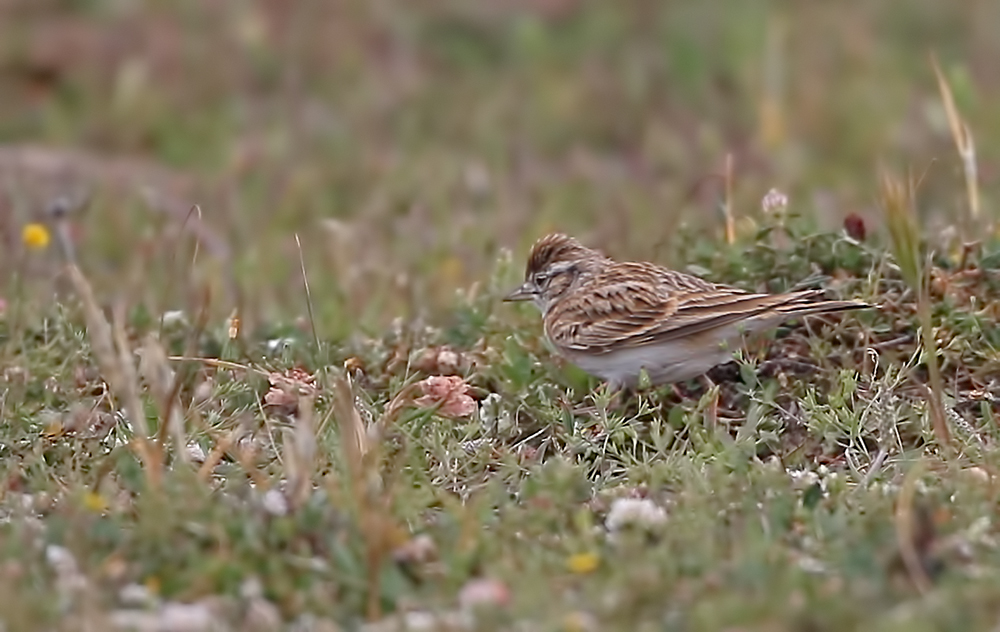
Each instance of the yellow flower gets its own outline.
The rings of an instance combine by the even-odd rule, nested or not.
[[[599,556],[595,553],[578,553],[569,557],[567,561],[567,566],[572,573],[579,574],[587,574],[596,570],[600,562]]]
[[[55,420],[46,424],[44,428],[43,433],[46,438],[53,439],[59,437],[64,433],[64,426],[60,420]]]
[[[97,513],[107,510],[108,506],[107,500],[99,494],[94,492],[87,492],[83,498],[83,506],[90,511]]]
[[[25,245],[32,249],[43,249],[47,247],[50,241],[50,234],[47,228],[43,224],[37,223],[30,223],[25,226],[22,232],[22,240]]]

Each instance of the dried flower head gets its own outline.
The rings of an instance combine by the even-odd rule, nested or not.
[[[443,416],[452,417],[467,417],[473,414],[477,409],[476,401],[469,394],[469,386],[462,377],[455,376],[431,376],[417,383],[423,395],[415,400],[415,404],[422,407],[438,407],[437,412]]]
[[[844,218],[844,228],[846,233],[852,238],[858,241],[864,241],[866,237],[866,225],[864,220],[859,214],[852,212]]]
[[[467,369],[470,364],[469,360],[465,356],[445,346],[439,347],[430,347],[419,353],[413,365],[416,370],[433,375],[456,375]]]
[[[281,372],[272,372],[267,375],[270,387],[264,398],[264,405],[275,410],[289,414],[295,414],[298,409],[299,397],[305,397],[314,398],[319,391],[315,381],[315,377],[301,368],[294,367]]]

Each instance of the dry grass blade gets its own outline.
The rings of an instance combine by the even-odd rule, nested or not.
[[[366,548],[367,588],[367,616],[371,621],[381,617],[381,581],[382,567],[402,537],[403,530],[398,526],[391,513],[393,498],[382,475],[377,447],[369,438],[367,428],[355,404],[353,388],[349,380],[341,375],[334,380],[334,411],[340,431],[342,448],[349,473],[349,487]]]
[[[139,373],[157,400],[161,420],[157,436],[157,445],[164,446],[168,433],[173,440],[176,454],[183,462],[191,462],[186,447],[184,420],[175,391],[175,372],[170,366],[164,349],[153,335],[147,335],[144,341],[139,364]]]
[[[287,498],[292,509],[300,508],[308,498],[312,488],[316,451],[317,446],[314,422],[314,398],[310,395],[300,394],[293,429],[285,434],[283,448],[283,458],[288,484]]]
[[[367,617],[372,620],[378,619],[381,613],[378,597],[380,578],[382,540],[376,530],[382,522],[376,514],[376,507],[372,501],[365,464],[375,461],[368,448],[366,427],[356,407],[353,389],[349,379],[343,376],[337,376],[334,381],[334,412],[340,433],[343,455],[347,465],[350,490],[365,540],[368,574],[367,582],[368,588]]]
[[[93,353],[98,362],[100,368],[109,382],[118,382],[122,379],[119,375],[119,368],[110,326],[97,303],[90,285],[78,268],[74,265],[70,265],[68,270],[70,279],[82,303],[86,323]]]
[[[131,350],[125,331],[125,307],[120,303],[115,306],[113,314],[113,331],[118,353],[119,373],[121,382],[118,388],[128,415],[133,424],[137,437],[136,445],[147,465],[148,475],[155,478],[157,488],[162,475],[163,453],[162,445],[153,439],[146,421],[144,408],[139,396],[139,381]]]
[[[207,366],[249,372],[254,372],[263,376],[267,376],[268,372],[254,367],[220,359],[191,356],[169,356],[167,360],[179,362],[198,362]]]
[[[944,388],[938,363],[938,352],[931,308],[931,298],[928,291],[928,276],[924,264],[914,205],[913,185],[883,171],[880,180],[881,201],[892,242],[892,250],[904,279],[917,296],[923,356],[928,369],[930,384],[928,399],[935,438],[943,449],[950,449],[951,440],[944,412],[943,399]]]
[[[201,223],[202,217],[201,207],[195,203],[191,208],[181,224],[182,231],[189,220],[193,215],[197,215],[197,220]],[[172,296],[174,288],[174,281],[180,274],[167,276],[166,285],[164,289],[163,296],[168,297]],[[196,239],[193,244],[193,251],[189,267],[192,271],[197,263],[197,259],[200,249],[200,241]],[[169,249],[167,266],[172,269],[174,266],[174,258],[179,249],[177,243],[174,247]],[[166,310],[164,310],[160,317],[159,326],[159,336],[163,336],[164,328],[165,324]]]
[[[353,389],[348,378],[339,376],[335,379],[334,386],[335,390],[334,411],[340,432],[345,458],[352,477],[360,478],[363,468],[363,461],[369,450],[367,431],[365,424],[354,404],[354,398]]]
[[[184,383],[185,374],[183,366],[175,372],[169,365],[170,359],[159,342],[160,338],[150,336],[149,341],[156,346],[154,350],[157,363],[161,365],[160,373],[164,376],[172,376],[172,385],[169,379],[164,379],[161,383],[164,392],[158,395],[162,403],[161,418],[170,420],[170,427],[174,429],[177,448],[182,454],[181,458],[186,462],[190,462],[187,446],[187,438],[185,434],[185,423],[187,415],[179,412],[181,404],[179,394]],[[207,288],[203,288],[202,294],[204,298],[201,305],[195,327],[188,337],[187,344],[188,355],[195,353],[197,348],[197,342],[201,337],[207,325],[209,317],[208,308],[209,303]],[[160,444],[162,445],[164,440],[161,435]],[[161,337],[163,323],[161,319]]]
[[[316,327],[312,298],[309,285],[304,257],[299,236],[296,232],[295,239],[299,257],[300,269],[302,274],[303,284],[307,302],[307,307],[311,329],[317,350],[320,348],[320,342]]]
[[[723,211],[725,222],[725,234],[726,242],[730,245],[734,244],[736,240],[735,223],[732,206],[733,190],[733,154],[727,154],[725,165],[725,173],[724,177],[725,183],[725,198],[723,201]]]
[[[931,54],[931,64],[935,73],[952,136],[961,159],[965,178],[970,215],[973,220],[977,219],[980,214],[980,202],[975,144],[971,131],[967,124],[958,111],[951,88],[940,67],[936,55]]]
[[[224,436],[216,442],[214,446],[200,467],[197,475],[199,479],[204,482],[208,481],[214,469],[222,460],[226,453],[238,440],[242,436],[244,432],[242,427],[237,427],[230,431]]]
[[[897,502],[895,514],[895,524],[900,556],[909,577],[916,587],[922,594],[926,594],[932,587],[931,581],[925,569],[918,546],[917,519],[915,514],[914,501],[917,481],[923,469],[918,462],[905,477]]]
[[[197,477],[203,482],[207,482],[212,475],[216,467],[228,453],[234,457],[254,484],[262,488],[266,488],[272,483],[253,465],[257,450],[252,441],[241,446],[241,439],[253,433],[251,427],[257,425],[250,413],[244,413],[236,427],[217,439],[211,451],[206,457],[198,471]]]
[[[86,200],[74,204],[64,197],[59,197],[49,203],[47,210],[47,215],[53,223],[56,239],[65,261],[71,265],[76,266],[76,256],[75,249],[68,220],[70,214],[86,205]]]
[[[775,12],[768,16],[765,37],[763,64],[763,90],[761,96],[759,110],[759,135],[765,147],[772,151],[778,149],[785,140],[787,129],[786,113],[783,106],[783,97],[786,71],[786,61],[789,26],[786,16],[780,12]]]
[[[139,397],[139,383],[131,349],[126,335],[124,323],[125,319],[124,306],[120,303],[114,306],[113,315],[113,330],[115,344],[117,348],[118,372],[120,384],[116,386],[120,391],[119,395],[123,400],[126,409],[134,426],[134,430],[142,437],[149,438],[150,434],[143,407]]]
[[[150,442],[149,430],[138,394],[138,380],[120,317],[116,319],[116,326],[114,332],[98,305],[89,283],[76,265],[69,264],[68,275],[75,290],[82,303],[92,350],[102,373],[116,396],[121,399],[132,427],[136,449],[145,467],[145,473],[152,489],[159,488],[162,475],[162,460],[158,451]]]
[[[703,422],[705,427],[714,433],[718,428],[718,415],[719,409],[720,389],[718,385],[712,385],[699,402],[699,408],[703,408]]]
[[[921,258],[921,242],[915,215],[913,211],[911,191],[905,182],[883,170],[880,177],[880,193],[882,205],[886,216],[886,223],[890,233],[893,253],[905,282],[916,292],[921,293],[924,281]]]

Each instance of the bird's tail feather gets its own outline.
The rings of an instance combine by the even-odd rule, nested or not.
[[[827,300],[822,290],[807,290],[801,292],[797,292],[790,296],[788,302],[775,306],[774,311],[781,315],[794,316],[839,312],[874,307],[869,304],[861,301],[851,300]]]

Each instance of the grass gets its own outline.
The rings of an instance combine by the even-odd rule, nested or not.
[[[692,3],[455,3],[433,0],[406,4],[303,2],[280,16],[261,3],[38,3],[0,8],[0,114],[4,300],[0,321],[0,619],[5,629],[359,629],[696,630],[993,629],[1000,588],[997,509],[997,353],[996,120],[994,5],[954,7],[928,1],[837,8],[762,2],[729,3],[725,12]],[[715,384],[644,390],[617,406],[593,379],[551,354],[534,311],[499,301],[516,282],[530,241],[557,227],[623,258],[650,259],[740,287],[780,292],[806,282],[879,306],[859,314],[787,324],[710,373]],[[46,223],[54,238],[47,248],[18,242],[31,221]],[[759,201],[772,186],[789,194],[788,208],[764,213]],[[46,213],[62,197],[73,209],[64,220]],[[65,233],[73,243],[75,267],[56,248]]]

